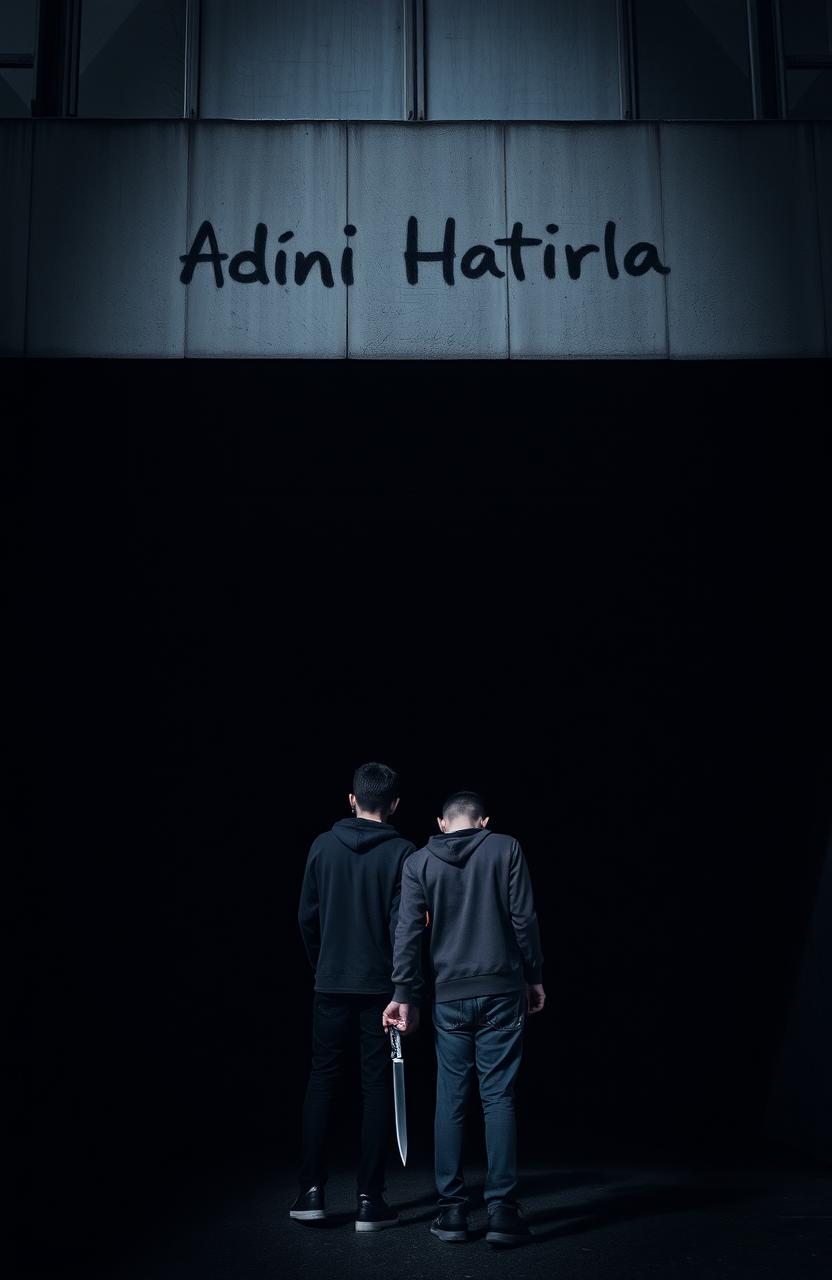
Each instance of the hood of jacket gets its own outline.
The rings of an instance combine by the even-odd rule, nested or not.
[[[356,853],[361,854],[393,838],[401,838],[397,830],[389,824],[357,817],[352,817],[340,820],[333,824],[332,832],[343,844]]]
[[[430,853],[450,865],[464,866],[480,844],[492,834],[489,830],[482,828],[469,828],[449,833],[441,833],[430,838],[426,847]]]

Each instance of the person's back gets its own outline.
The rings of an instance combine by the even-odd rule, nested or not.
[[[397,917],[402,863],[414,847],[386,821],[356,816],[340,820],[316,839],[310,850],[299,909],[300,928],[315,975],[315,991],[389,994],[391,988],[392,946]]]
[[[525,982],[540,982],[539,961],[536,966],[534,948],[528,951],[529,959],[525,962],[520,941],[531,943],[531,931],[536,928],[530,888],[519,843],[512,837],[480,828],[465,828],[433,836],[425,848],[413,854],[408,875],[419,878],[431,918],[430,953],[437,1002],[525,989]]]
[[[384,1203],[384,1170],[389,1122],[389,1051],[381,1017],[391,991],[392,948],[399,904],[402,867],[414,846],[397,833],[388,821],[398,806],[398,774],[384,765],[370,762],[356,770],[350,801],[353,816],[338,822],[315,840],[309,852],[301,892],[298,916],[302,938],[315,976],[312,1037],[312,1065],[303,1107],[302,1162],[299,1178],[300,1190],[290,1209],[290,1217],[305,1223],[325,1218],[326,1148],[337,1090],[344,1072],[347,1051],[357,1029],[360,1043],[362,1101],[361,1154],[358,1170],[356,1230],[375,1230],[397,1223],[397,1214]]]
[[[475,792],[457,792],[444,803],[439,834],[409,858],[403,870],[401,902],[394,951],[394,997],[383,1013],[386,1026],[408,1027],[418,974],[421,926],[425,911],[430,914],[430,960],[435,986],[434,1019],[437,1066],[437,1092],[435,1126],[435,1169],[440,1211],[430,1230],[443,1241],[467,1240],[467,1194],[462,1167],[464,1120],[472,1078],[476,1073],[485,1120],[488,1166],[484,1194],[489,1214],[488,1243],[510,1244],[529,1235],[516,1206],[517,1163],[514,1086],[522,1055],[522,1038],[526,1014],[540,1012],[546,999],[541,982],[542,957],[530,878],[519,843],[511,837],[488,832],[484,803]]]

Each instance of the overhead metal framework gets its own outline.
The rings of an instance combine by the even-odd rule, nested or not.
[[[0,49],[0,69],[35,68],[34,115],[69,117],[77,115],[81,42],[82,0],[39,0],[35,51]],[[787,72],[801,70],[832,71],[832,52],[784,52],[780,0],[746,0],[752,113],[755,120],[787,117]],[[402,119],[413,123],[429,119],[430,75],[427,34],[431,16],[430,0],[401,0],[402,82]],[[637,0],[616,0],[620,120],[640,119],[638,60],[639,34]],[[202,68],[202,0],[185,0],[185,48],[181,114],[187,119],[201,117],[200,79]]]

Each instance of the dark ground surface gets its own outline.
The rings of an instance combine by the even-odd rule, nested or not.
[[[387,1195],[401,1212],[401,1226],[377,1233],[356,1233],[353,1226],[354,1186],[352,1175],[342,1170],[331,1177],[328,1189],[329,1222],[307,1227],[288,1219],[288,1205],[294,1192],[294,1171],[241,1170],[237,1173],[184,1180],[165,1224],[120,1259],[114,1256],[103,1270],[115,1280],[245,1280],[256,1277],[396,1277],[418,1280],[450,1276],[473,1280],[509,1274],[515,1277],[613,1277],[617,1280],[669,1277],[793,1280],[832,1275],[832,1170],[780,1162],[750,1166],[606,1164],[600,1161],[573,1167],[526,1166],[520,1189],[521,1202],[534,1237],[530,1244],[509,1250],[494,1250],[484,1242],[486,1216],[481,1197],[483,1169],[472,1171],[472,1241],[463,1245],[443,1244],[429,1234],[435,1196],[429,1168],[391,1171]]]

